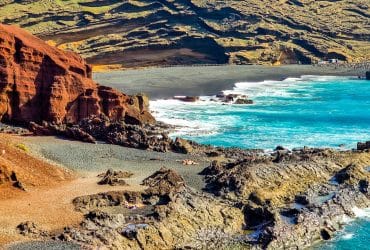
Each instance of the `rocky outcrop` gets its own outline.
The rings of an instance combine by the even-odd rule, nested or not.
[[[62,234],[54,236],[58,239],[91,246],[125,249],[203,249],[211,246],[215,249],[237,244],[244,239],[243,230],[244,217],[242,211],[231,204],[208,195],[202,194],[187,187],[180,175],[170,169],[162,169],[145,179],[143,183],[149,187],[143,192],[118,191],[80,197],[76,198],[73,202],[77,210],[85,212],[85,218],[79,227],[66,228]],[[108,211],[117,211],[112,213]]]
[[[16,173],[17,172],[11,171],[9,167],[3,164],[3,162],[1,162],[0,165],[0,186],[3,185],[10,185],[15,188],[25,191],[26,190],[24,185],[19,179]]]
[[[11,177],[12,173],[11,172],[8,168],[9,167],[4,166],[0,166],[0,185],[7,183],[9,183],[11,181]]]
[[[72,125],[64,124],[56,124],[45,122],[38,124],[34,122],[31,122],[29,128],[32,133],[36,135],[47,135],[45,136],[56,135],[61,136],[85,142],[94,143],[98,140],[107,142],[108,143],[133,148],[149,150],[160,152],[165,152],[172,151],[178,153],[189,154],[202,153],[208,147],[204,147],[194,142],[179,138],[174,140],[169,137],[168,133],[170,126],[162,123],[139,125],[126,124],[124,121],[111,121],[106,115],[99,115],[83,119],[77,124]]]
[[[257,230],[253,237],[259,247],[265,249],[299,249],[311,246],[314,242],[331,239],[337,230],[343,227],[343,217],[354,217],[354,208],[365,208],[370,206],[369,186],[370,174],[366,167],[370,164],[370,155],[367,151],[359,152],[354,151],[340,152],[324,149],[313,149],[305,148],[291,151],[278,147],[274,153],[268,156],[259,154],[239,160],[222,164],[215,161],[202,172],[206,177],[208,191],[232,201],[239,202],[245,214],[246,227],[251,230]]]
[[[128,185],[124,179],[129,178],[134,174],[130,172],[120,171],[115,171],[111,169],[108,169],[107,172],[99,175],[97,176],[103,178],[97,183],[100,185],[108,185],[115,186],[119,185],[120,186],[124,186]]]
[[[66,124],[62,124],[58,125],[50,123],[44,122],[40,125],[33,122],[30,123],[30,131],[37,135],[56,135],[91,143],[95,143],[97,139],[111,144],[140,149],[151,150],[161,152],[172,151],[173,140],[167,136],[163,129],[155,125],[145,125],[143,126],[127,124],[122,121],[113,122],[106,115],[101,115],[99,116],[94,116],[82,120],[77,124],[70,126]]]
[[[370,71],[367,71],[366,74],[366,80],[370,80]]]
[[[35,223],[30,221],[26,221],[18,225],[17,228],[18,231],[21,235],[30,237],[34,236],[39,237],[47,237],[49,236],[48,232],[39,228]]]
[[[153,123],[154,119],[148,111],[148,99],[142,95],[131,97],[111,88],[97,85],[92,79],[91,67],[77,54],[60,50],[48,45],[43,41],[14,26],[0,25],[0,117],[1,121],[25,123],[46,121],[54,123],[75,123],[86,117],[103,114],[112,120],[123,120],[130,124],[138,124]]]
[[[152,175],[144,179],[142,184],[146,186],[148,186],[148,188],[145,192],[151,195],[165,195],[173,193],[177,193],[181,191],[185,186],[185,184],[184,180],[179,174],[172,170],[164,168],[161,168],[160,170],[156,172]]]
[[[173,99],[178,100],[184,102],[196,102],[200,100],[200,97],[198,96],[174,96]]]
[[[358,142],[357,145],[357,150],[366,150],[370,149],[370,141],[366,141],[368,142]]]
[[[337,231],[343,227],[343,218],[355,216],[356,209],[370,207],[369,183],[370,175],[368,168],[370,161],[370,153],[365,151],[338,151],[323,149],[302,148],[291,151],[278,146],[274,153],[268,154],[252,150],[243,156],[236,150],[237,159],[218,157],[202,173],[207,183],[205,192],[197,191],[187,186],[182,177],[172,169],[162,168],[142,181],[147,188],[143,191],[114,191],[79,197],[75,198],[73,202],[75,209],[85,214],[84,219],[80,225],[65,228],[63,232],[52,235],[53,239],[67,241],[96,248],[101,247],[131,249],[301,249],[311,246],[314,242],[331,239]],[[111,170],[107,176],[114,176]]]
[[[259,239],[261,244],[268,249],[299,249],[308,248],[314,243],[321,241],[327,241],[332,239],[337,231],[343,228],[345,224],[344,218],[349,218],[354,216],[353,209],[358,207],[365,208],[370,205],[370,199],[366,195],[351,187],[346,187],[336,191],[335,195],[322,203],[317,203],[297,209],[286,209],[277,214],[273,223],[266,227]]]
[[[211,99],[211,101],[219,101],[224,103],[239,104],[252,104],[254,103],[253,100],[249,99],[248,98],[246,95],[241,94],[229,93],[231,94],[226,94],[222,91],[216,95],[216,99]]]
[[[194,147],[190,141],[180,138],[176,138],[173,144],[173,148],[174,148],[176,152],[187,154],[189,154],[193,152],[195,150]]]

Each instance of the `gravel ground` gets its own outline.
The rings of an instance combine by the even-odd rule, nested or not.
[[[60,164],[83,175],[100,173],[105,171],[110,168],[118,170],[130,171],[134,173],[134,176],[128,179],[128,183],[139,184],[146,177],[158,170],[163,166],[174,169],[183,176],[187,184],[197,189],[201,189],[204,185],[202,178],[198,173],[209,164],[205,159],[194,159],[201,164],[190,166],[184,166],[179,161],[190,158],[186,155],[171,153],[161,153],[143,150],[132,149],[115,145],[105,144],[104,143],[92,144],[75,141],[60,139],[53,137],[25,137],[24,142],[33,152],[47,159]]]
[[[81,249],[80,246],[75,244],[69,243],[59,242],[50,241],[46,242],[32,242],[20,243],[13,245],[8,246],[7,249],[12,250],[36,250],[34,249],[41,250],[77,250]]]

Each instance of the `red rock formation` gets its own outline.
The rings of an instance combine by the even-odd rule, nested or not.
[[[8,167],[4,165],[0,165],[0,185],[5,184],[11,182],[11,171],[9,171]]]
[[[91,68],[79,55],[52,47],[23,30],[17,27],[0,24],[0,120],[14,122],[46,121],[58,123],[74,123],[91,115],[98,115],[103,113],[113,120],[124,119],[127,123],[138,124],[155,122],[148,110],[148,101],[143,96],[131,97],[109,87],[100,86],[93,81]]]

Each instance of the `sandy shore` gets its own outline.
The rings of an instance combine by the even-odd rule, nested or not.
[[[303,75],[325,75],[354,76],[363,75],[364,72],[357,70],[342,68],[335,69],[334,67],[316,67],[309,65],[262,66],[260,65],[243,65],[241,66],[232,65],[228,66],[190,67],[154,68],[150,68],[138,70],[115,71],[102,73],[94,73],[94,79],[101,84],[113,87],[129,94],[134,94],[141,92],[148,94],[151,99],[171,98],[175,95],[188,95],[192,96],[207,95],[213,95],[222,90],[232,89],[236,82],[247,81],[280,80],[290,77],[299,77]]]

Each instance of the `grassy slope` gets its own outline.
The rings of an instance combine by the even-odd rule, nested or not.
[[[326,57],[342,57],[350,61],[370,60],[370,14],[368,1],[340,0],[336,1],[290,0],[250,0],[246,1],[186,0],[128,0],[124,1],[110,0],[63,0],[51,1],[47,0],[25,1],[21,4],[11,0],[0,0],[0,22],[17,24],[48,40],[53,40],[58,46],[79,52],[94,64],[124,64],[128,66],[145,66],[149,64],[188,64],[200,62],[207,63],[292,63],[298,61],[308,62]]]

